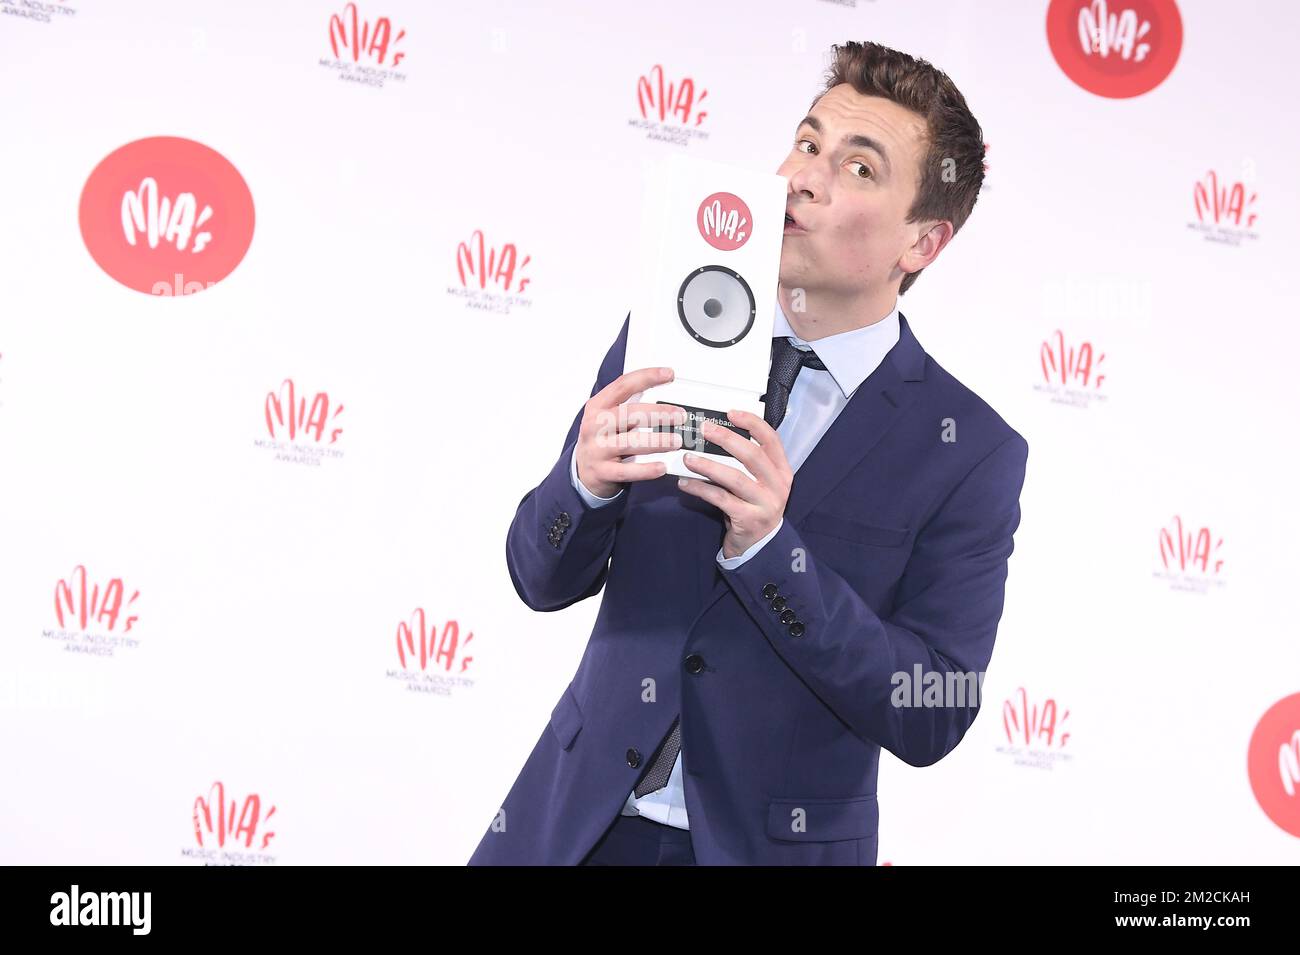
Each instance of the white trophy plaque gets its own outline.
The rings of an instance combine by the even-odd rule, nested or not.
[[[626,460],[634,463],[664,460],[668,473],[708,480],[681,461],[686,450],[735,468],[753,477],[737,458],[699,433],[699,423],[709,419],[748,440],[749,431],[732,424],[726,413],[735,408],[764,417],[762,397],[767,391],[788,182],[783,176],[675,154],[668,158],[644,161],[645,186],[643,194],[640,285],[632,306],[623,370],[660,366],[674,368],[674,380],[643,391],[640,402],[681,406],[689,412],[686,425],[637,429],[643,431],[677,431],[683,436],[682,448],[634,455]]]

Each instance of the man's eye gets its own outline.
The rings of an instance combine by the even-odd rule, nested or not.
[[[869,174],[866,176],[862,176],[860,175],[856,178],[872,178],[871,171],[870,167],[866,166],[866,164],[856,161],[854,161],[854,165],[860,166]]]
[[[815,145],[811,143],[811,141],[803,139],[796,141],[795,145],[795,149],[801,152],[807,152],[800,148],[805,142],[815,149]]]

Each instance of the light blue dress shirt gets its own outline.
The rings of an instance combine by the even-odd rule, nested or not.
[[[881,321],[809,343],[796,335],[778,301],[772,337],[785,336],[798,349],[814,348],[826,371],[803,367],[793,385],[785,416],[776,428],[792,472],[797,471],[863,381],[873,373],[900,338],[897,300],[892,311]],[[689,830],[682,778],[682,759],[680,751],[666,786],[639,798],[630,793],[621,815],[643,815],[658,822]],[[766,535],[734,558],[725,558],[721,546],[715,558],[723,569],[732,570],[742,565],[778,533],[784,518]],[[627,488],[606,499],[592,494],[577,477],[576,448],[570,466],[572,484],[589,507],[601,507],[618,499]]]

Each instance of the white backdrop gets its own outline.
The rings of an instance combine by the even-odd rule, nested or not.
[[[1289,88],[1300,12],[1292,3],[1053,2],[1073,24],[1084,6],[1121,29],[1128,9],[1157,54],[1179,52],[1169,75],[1139,96],[1098,95],[1097,76],[1139,85],[1150,61],[1113,30],[1069,67],[1051,51],[1047,2],[754,2],[360,3],[354,52],[350,10],[340,3],[0,2],[0,131],[0,863],[464,863],[489,823],[580,659],[599,597],[554,614],[534,614],[517,599],[505,569],[505,535],[519,499],[546,474],[631,303],[640,159],[675,150],[774,172],[821,81],[831,43],[869,38],[928,59],[953,76],[986,133],[989,175],[971,221],[899,304],[924,347],[1027,437],[1031,449],[1006,603],[980,716],[957,751],[930,769],[882,759],[880,861],[892,863],[1294,863],[1299,847],[1300,646],[1292,613],[1296,405],[1288,361],[1297,348],[1294,160],[1300,149]],[[151,176],[171,203],[192,194],[199,223],[148,240],[149,216],[121,222],[122,183]],[[694,95],[666,117],[638,107],[638,83],[659,81]],[[196,294],[156,294],[150,280],[179,267]],[[1184,552],[1204,536],[1205,561]]]

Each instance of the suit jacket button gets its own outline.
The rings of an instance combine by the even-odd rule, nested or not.
[[[805,631],[805,626],[802,622],[795,620],[789,627],[789,632],[792,637],[799,637],[803,635]]]
[[[641,760],[641,756],[638,750],[634,748],[629,748],[626,752],[626,760],[628,765],[633,768],[637,768],[639,765]]]
[[[778,594],[778,595],[771,599],[771,609],[776,612],[780,612],[785,610],[787,603],[786,598]]]
[[[778,592],[778,588],[775,583],[767,582],[762,589],[762,594],[765,599],[771,600]]]
[[[684,660],[687,671],[693,674],[697,674],[701,672],[705,669],[705,660],[700,654],[690,654]]]
[[[796,621],[796,613],[791,609],[786,608],[780,615],[778,619],[779,619],[781,623],[788,625]]]
[[[571,521],[570,515],[566,512],[561,512],[558,519],[561,526],[566,528],[570,525]]]

